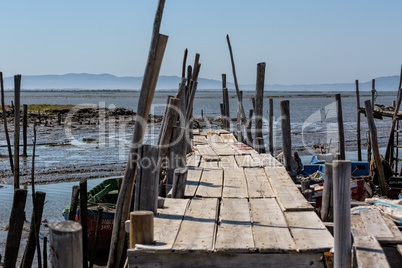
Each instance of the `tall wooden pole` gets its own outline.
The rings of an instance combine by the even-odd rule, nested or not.
[[[273,99],[271,98],[269,98],[269,134],[269,151],[271,155],[274,155],[274,151],[273,140],[274,140],[273,125],[274,118]]]
[[[237,95],[240,106],[240,110],[242,117],[243,120],[246,121],[246,117],[242,102],[242,100],[240,96],[240,90],[238,84],[236,72],[235,67],[234,59],[231,45],[229,37],[229,35],[226,36],[226,37],[229,49],[231,59],[233,76],[234,76],[234,81]]]
[[[358,161],[362,161],[361,140],[361,131],[360,127],[361,123],[361,118],[359,110],[360,106],[359,86],[359,81],[357,80],[355,80],[356,90],[356,97],[357,115],[357,126],[356,130],[357,138],[357,145]]]
[[[19,155],[20,133],[20,99],[21,79],[21,75],[15,75],[14,78],[14,84],[15,88],[14,97],[15,106],[14,113],[14,187],[15,189],[19,188]]]
[[[389,164],[391,162],[392,153],[392,149],[394,141],[394,132],[397,122],[397,117],[400,107],[402,99],[402,65],[401,67],[401,71],[399,84],[398,91],[397,100],[396,104],[392,121],[391,128],[388,141],[387,144],[385,156],[385,160],[387,160]]]
[[[262,62],[257,64],[257,79],[256,83],[255,104],[255,126],[254,141],[258,138],[263,138],[262,130],[263,114],[263,103],[264,93],[265,71],[265,66],[266,66],[265,62]],[[264,143],[263,139],[261,143]],[[255,144],[255,147],[257,147],[257,144]]]
[[[23,104],[23,153],[23,157],[27,157],[27,114],[28,106],[25,104]]]
[[[88,224],[87,220],[88,216],[87,205],[87,182],[84,178],[80,182],[80,221],[82,228],[82,264],[84,268],[88,267]]]
[[[374,112],[375,102],[375,92],[376,94],[375,85],[375,79],[372,79],[372,87],[371,94],[371,98],[372,112]]]
[[[371,139],[371,143],[373,154],[374,160],[378,175],[380,184],[381,194],[386,197],[387,193],[386,185],[381,158],[379,151],[377,136],[377,129],[374,121],[373,114],[369,112],[372,111],[370,100],[366,100],[365,102],[365,106],[368,125],[370,132]]]
[[[352,248],[351,235],[350,203],[350,182],[351,162],[349,161],[342,160],[338,161],[334,161],[333,164],[334,192],[334,267],[336,268],[351,267],[351,252]]]
[[[339,146],[339,159],[341,160],[345,160],[345,147],[344,130],[343,121],[342,108],[341,97],[340,93],[335,95],[336,99],[337,115],[338,126]]]
[[[282,140],[282,147],[284,158],[284,165],[286,169],[288,172],[292,172],[292,155],[291,150],[292,152],[291,137],[291,127],[290,116],[289,101],[287,100],[283,100],[280,102],[281,118]]]
[[[8,151],[10,166],[12,173],[14,173],[13,156],[11,146],[10,139],[8,131],[7,122],[7,116],[5,106],[4,87],[3,78],[3,74],[4,73],[0,72],[0,79],[1,95],[1,99],[2,111],[4,128],[6,139],[8,150]]]
[[[168,37],[160,34],[159,33],[163,12],[165,0],[159,0],[158,7],[155,16],[151,41],[147,63],[145,68],[137,110],[136,121],[132,138],[126,167],[116,206],[116,210],[108,263],[106,267],[110,268],[119,267],[122,261],[123,250],[125,242],[125,222],[129,217],[131,203],[134,185],[134,180],[137,169],[135,157],[138,153],[138,149],[142,142],[144,134],[147,124],[147,120],[152,102],[159,73]]]

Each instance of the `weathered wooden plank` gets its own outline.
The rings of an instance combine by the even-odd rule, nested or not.
[[[238,168],[238,166],[234,156],[232,155],[228,155],[230,156],[220,156],[219,167],[223,169]]]
[[[273,187],[273,190],[277,198],[277,200],[281,208],[285,211],[313,211],[314,209],[310,204],[304,197],[297,188],[285,187],[277,188],[279,187]]]
[[[231,133],[227,134],[222,134],[220,135],[223,141],[223,142],[228,143],[236,143],[238,142],[234,135]]]
[[[200,251],[213,251],[213,243],[215,240],[215,236],[218,208],[219,203],[217,198],[213,198],[197,199],[195,198],[191,200],[186,212],[175,242],[172,250],[184,252],[189,251],[193,252]]]
[[[225,134],[229,134],[231,133],[227,130],[223,129],[216,129],[218,130],[214,130],[214,134],[220,135]]]
[[[187,207],[190,199],[180,199],[166,198],[165,200],[163,209],[158,209],[158,213],[154,218],[154,234],[155,244],[150,245],[136,244],[136,249],[158,251],[158,252],[171,250],[179,230]]]
[[[223,172],[223,170],[219,169],[204,169],[201,178],[200,183],[196,192],[196,196],[203,197],[215,197],[220,198],[222,195]]]
[[[208,144],[208,140],[207,140],[206,136],[194,135],[193,138],[193,144],[195,145]]]
[[[394,235],[393,234],[384,220],[380,212],[376,209],[365,209],[360,211],[360,215],[363,223],[369,235],[381,237],[394,237]]]
[[[243,267],[263,268],[268,267],[305,267],[314,268],[323,267],[323,262],[319,259],[322,257],[322,253],[286,254],[238,253],[227,252],[211,253],[185,253],[175,254],[164,252],[156,254],[152,252],[145,252],[132,249],[128,249],[128,263],[130,268],[139,267],[137,268],[150,267],[193,267],[197,268],[212,267],[222,268]]]
[[[247,199],[223,198],[221,204],[219,220],[220,224],[218,228],[217,237],[215,247],[216,251],[244,252],[248,252],[254,250],[254,244],[249,209],[249,205]]]
[[[330,249],[334,246],[334,241],[333,237],[329,232],[325,226],[315,212],[311,211],[306,211],[304,212],[285,212],[285,217],[294,240],[299,251],[304,252],[323,252]]]
[[[201,168],[188,168],[188,171],[186,184],[185,193],[184,192],[185,197],[194,197],[200,181],[201,176],[203,169]]]
[[[209,144],[204,144],[206,145],[200,145],[196,146],[196,147],[201,155],[204,156],[204,155],[208,156],[212,156],[217,157],[218,155],[216,153]]]
[[[358,267],[377,267],[379,268],[390,267],[386,258],[386,256],[381,246],[376,239],[372,236],[354,236],[354,242],[353,247],[355,251],[357,264]]]
[[[243,168],[237,168],[235,169],[225,169],[223,173],[224,175],[224,180],[223,178],[224,183],[222,197],[225,198],[247,198],[248,196],[247,186],[246,179],[244,173]]]
[[[250,199],[251,216],[253,220],[253,229],[255,245],[260,252],[279,252],[288,253],[297,251],[296,245],[291,235],[284,215],[282,211],[274,198],[262,198],[260,199]]]
[[[235,150],[240,154],[244,155],[251,154],[257,154],[259,153],[252,148],[245,144],[240,142],[232,142],[234,143],[230,143],[230,144],[234,150]]]
[[[284,167],[284,166],[280,165],[282,166],[270,166],[265,168],[265,171],[270,181],[272,186],[277,188],[284,187],[295,187],[295,184]]]
[[[270,154],[252,154],[252,158],[255,160],[253,161],[259,163],[259,166],[262,167],[275,167],[283,165],[278,161]]]
[[[237,163],[239,167],[259,167],[259,163],[254,161],[254,160],[251,155],[236,155],[235,158]]]
[[[220,169],[219,165],[219,161],[205,161],[207,160],[203,157],[202,157],[200,162],[199,167],[206,169]]]
[[[216,154],[221,156],[222,155],[238,155],[239,153],[231,147],[229,143],[220,143],[212,142],[214,143],[210,143],[210,144],[212,148],[216,153]]]
[[[200,163],[201,159],[201,155],[197,154],[193,154],[188,157],[187,156],[187,161],[185,162],[187,162],[186,166],[189,167],[198,167]]]
[[[250,198],[275,197],[274,193],[263,168],[244,168],[244,171],[246,178],[248,189],[248,194]]]
[[[221,138],[222,137],[216,134],[211,134],[213,135],[208,135],[207,138],[208,142],[211,143],[223,143],[223,139]]]

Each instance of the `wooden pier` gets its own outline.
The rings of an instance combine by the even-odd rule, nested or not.
[[[233,135],[226,131],[220,130],[206,133],[194,132],[193,145],[193,153],[187,160],[188,173],[184,199],[166,198],[163,208],[159,208],[154,220],[154,232],[155,244],[137,244],[135,248],[127,250],[129,267],[241,267],[268,267],[273,266],[324,267],[323,255],[334,246],[333,237],[295,185],[283,166],[269,154],[259,154],[253,149],[237,141]]]

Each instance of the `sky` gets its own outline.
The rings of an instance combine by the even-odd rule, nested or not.
[[[256,71],[258,62],[267,62],[265,84],[299,84],[350,83],[357,79],[363,82],[382,76],[399,75],[402,62],[402,1],[374,0],[219,0],[166,0],[160,33],[169,36],[160,75],[180,75],[184,49],[189,49],[188,65],[193,63],[195,53],[199,53],[201,65],[200,77],[221,80],[221,73],[226,73],[228,82],[233,82],[232,69],[225,35],[229,34],[233,50],[239,84],[254,84],[256,80]],[[74,0],[66,1],[44,0],[20,0],[16,1],[2,1],[0,8],[0,70],[6,78],[15,74],[32,75],[78,73],[108,73],[118,76],[143,76],[148,53],[157,0]]]

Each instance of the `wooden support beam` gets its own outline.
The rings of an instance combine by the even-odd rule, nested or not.
[[[6,139],[8,151],[10,166],[12,174],[14,173],[13,155],[12,152],[9,134],[8,132],[7,121],[7,117],[5,104],[4,87],[3,74],[4,73],[0,72],[0,77],[1,97],[1,104],[2,108],[3,122]]]
[[[27,157],[27,123],[27,119],[28,115],[27,113],[28,109],[28,105],[24,104],[23,105],[23,152],[22,156],[25,157]]]
[[[15,75],[14,78],[14,85],[15,89],[14,96],[15,105],[14,114],[14,173],[13,171],[14,177],[14,187],[15,189],[19,188],[19,156],[20,134],[20,101],[21,79],[21,75]]]
[[[336,94],[335,97],[336,101],[337,113],[338,131],[339,143],[339,159],[341,160],[345,160],[345,142],[344,133],[343,118],[342,111],[341,94]]]
[[[240,90],[238,84],[236,72],[235,67],[234,59],[231,45],[229,37],[229,35],[226,36],[226,37],[230,54],[232,66],[232,69],[234,80],[236,91],[238,98],[238,99],[240,106],[240,112],[243,120],[246,121],[246,118],[243,106],[242,99],[240,95]]]
[[[160,151],[158,147],[145,144],[141,146],[139,153],[138,171],[137,172],[135,187],[135,193],[134,210],[145,210],[154,212],[156,215],[157,211],[158,197],[159,189],[158,191],[159,181],[160,168],[159,155]]]
[[[323,222],[333,221],[332,220],[332,213],[331,205],[333,197],[333,172],[332,163],[325,163],[325,170],[324,174],[325,180],[323,192],[322,197],[322,202],[321,211],[320,215]]]
[[[274,139],[273,124],[274,118],[273,99],[271,98],[269,98],[269,132],[268,130],[269,138],[269,151],[271,155],[274,155],[274,148],[273,143]]]
[[[80,223],[82,227],[82,267],[86,268],[87,266],[88,268],[88,224],[87,197],[87,183],[86,179],[82,179],[80,182],[80,210],[79,208],[80,214]]]
[[[125,222],[128,218],[130,209],[132,202],[132,196],[134,185],[135,176],[137,169],[136,162],[134,158],[138,153],[139,146],[142,142],[147,124],[147,120],[152,102],[159,73],[168,37],[159,33],[165,1],[166,0],[159,0],[157,10],[155,16],[151,41],[146,67],[144,73],[139,100],[137,108],[136,120],[127,162],[125,171],[116,206],[116,210],[115,217],[108,262],[107,267],[112,268],[120,266],[120,262],[126,260],[122,260],[123,250],[125,242]]]
[[[186,185],[188,170],[187,168],[176,168],[174,171],[173,181],[172,190],[172,198],[184,198],[184,196]]]
[[[255,117],[255,125],[254,138],[261,137],[262,139],[263,135],[262,133],[263,111],[264,87],[265,77],[265,66],[266,66],[265,62],[262,62],[257,64],[257,79],[256,83],[255,102],[255,108],[254,110],[255,114],[254,119]]]
[[[361,142],[361,128],[360,130],[361,124],[361,116],[359,111],[360,107],[360,103],[359,88],[359,81],[357,80],[355,81],[356,89],[356,97],[357,115],[357,129],[356,127],[357,143],[358,161],[362,161]]]
[[[24,212],[25,207],[27,194],[27,190],[15,189],[12,208],[9,223],[9,229],[7,235],[6,245],[5,250],[4,267],[15,267],[16,265],[21,238],[25,216],[25,210]]]
[[[130,234],[129,232],[130,239],[130,243],[129,248],[134,248],[136,244],[152,244],[154,241],[154,213],[151,211],[145,211],[134,211],[130,213]]]
[[[82,245],[82,228],[80,224],[76,222],[72,221],[62,221],[58,222],[54,222],[49,224],[50,261],[50,267],[83,267],[83,260],[82,254],[83,250]],[[86,265],[84,267],[87,267],[87,263]]]
[[[365,106],[368,125],[370,132],[371,140],[371,144],[373,152],[373,155],[378,176],[380,185],[381,193],[384,196],[388,195],[387,194],[386,183],[382,164],[381,157],[379,151],[377,136],[377,129],[374,122],[373,113],[369,112],[372,111],[372,107],[369,99],[365,101]]]
[[[282,147],[284,158],[284,165],[286,169],[288,172],[292,172],[292,155],[291,134],[291,129],[290,114],[289,101],[287,100],[282,100],[280,103],[281,114],[281,118],[282,140]]]
[[[352,248],[351,233],[350,202],[350,179],[351,161],[340,160],[333,162],[334,192],[334,268],[351,267],[351,252]]]

